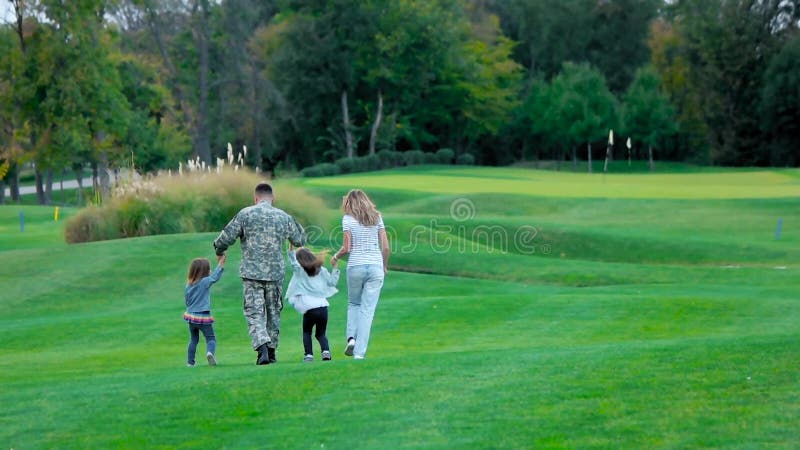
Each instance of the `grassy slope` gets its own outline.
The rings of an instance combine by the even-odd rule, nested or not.
[[[330,334],[335,359],[330,363],[300,364],[299,315],[285,311],[278,366],[254,368],[240,307],[240,285],[235,275],[239,248],[233,249],[228,272],[212,292],[221,367],[183,368],[185,341],[180,295],[185,264],[194,256],[210,256],[211,234],[167,236],[66,246],[59,241],[51,210],[26,209],[27,233],[18,234],[17,208],[0,207],[0,287],[0,329],[4,330],[0,371],[0,443],[12,448],[65,447],[387,448],[520,447],[580,448],[709,447],[796,447],[800,403],[795,371],[800,361],[798,282],[798,201],[792,198],[717,200],[592,200],[469,192],[476,176],[503,177],[502,169],[467,169],[468,178],[451,177],[450,184],[463,188],[458,194],[409,192],[396,188],[370,191],[396,232],[393,266],[432,274],[390,272],[376,318],[369,358],[360,364],[340,356],[345,304],[341,293],[332,300]],[[475,235],[458,236],[458,225],[474,230],[477,222],[512,230],[528,223],[542,230],[535,244],[551,246],[550,254],[500,253],[498,242],[487,241],[466,251],[438,252],[424,238],[409,239],[414,226],[453,225],[452,242]],[[461,222],[449,217],[450,203],[466,194],[476,207],[474,220]],[[303,180],[334,204],[344,188],[361,184],[344,176],[333,187]],[[774,217],[784,217],[784,234],[774,241]],[[511,170],[508,178],[540,173]]]

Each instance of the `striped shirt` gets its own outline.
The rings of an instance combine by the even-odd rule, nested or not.
[[[365,226],[359,223],[356,218],[346,213],[342,219],[342,224],[343,232],[349,232],[351,237],[347,267],[372,264],[383,265],[383,260],[380,243],[379,234],[379,230],[385,229],[382,217],[379,216],[377,224],[372,226]]]

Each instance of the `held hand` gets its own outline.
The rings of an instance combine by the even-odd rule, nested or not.
[[[335,255],[331,257],[330,263],[333,268],[336,268],[338,263],[338,259]]]
[[[226,258],[226,255],[224,254],[217,256],[217,262],[219,266],[223,266],[225,262]]]

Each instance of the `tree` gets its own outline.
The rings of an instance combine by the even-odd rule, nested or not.
[[[682,50],[689,65],[688,78],[694,89],[703,97],[701,115],[707,129],[710,146],[710,158],[713,163],[743,165],[763,165],[769,162],[758,118],[754,111],[758,111],[762,82],[769,61],[779,50],[783,42],[797,30],[800,13],[800,0],[678,0],[671,6],[670,11],[676,31],[681,35]]]
[[[591,161],[591,143],[603,138],[616,124],[616,100],[609,90],[601,73],[587,64],[564,63],[561,73],[552,80],[550,93],[551,97],[549,107],[553,109],[552,113],[552,120],[556,122],[554,126],[563,140],[562,145],[573,147],[573,164],[577,164],[577,156],[575,152],[575,146],[584,142],[587,146],[587,160]]]
[[[567,61],[585,61],[589,44],[592,38],[592,13],[595,0],[495,0],[490,2],[491,9],[498,14],[505,34],[517,43],[514,50],[514,59],[526,69],[530,78],[540,73],[547,81],[560,71],[563,63]]]
[[[662,151],[662,156],[677,160],[689,159],[706,164],[710,162],[708,137],[709,132],[702,115],[703,94],[690,80],[689,75],[690,69],[689,56],[684,36],[676,31],[674,26],[664,20],[659,20],[652,23],[648,45],[651,51],[651,64],[658,74],[661,88],[675,109],[675,116],[677,128],[676,139],[666,143],[672,145],[670,154],[666,146]]]
[[[780,52],[773,57],[765,73],[760,102],[761,127],[765,134],[768,141],[769,161],[770,165],[779,165],[794,166],[800,164],[800,36],[796,36],[782,48]]]
[[[663,138],[675,132],[674,111],[667,97],[660,90],[658,73],[650,66],[646,66],[637,70],[633,82],[623,96],[623,107],[622,118],[624,134],[628,135],[635,141],[641,142],[648,146],[648,157],[650,170],[653,170],[653,150]]]
[[[652,20],[657,17],[659,7],[663,5],[663,0],[614,0],[610,1],[595,1],[591,17],[591,37],[586,49],[586,61],[603,74],[611,91],[619,95],[631,82],[637,69],[648,61],[650,54],[647,44],[647,38]]]
[[[650,23],[657,15],[662,0],[616,0],[608,1],[586,0],[492,0],[490,6],[501,18],[504,33],[519,44],[515,47],[514,58],[527,69],[529,77],[540,73],[548,80],[558,74],[564,62],[588,62],[603,74],[612,92],[619,93],[629,84],[636,68],[646,62],[649,56],[646,39]]]
[[[33,33],[26,51],[26,71],[30,76],[34,86],[25,100],[25,116],[30,126],[30,142],[36,167],[37,198],[40,203],[49,203],[53,170],[73,163],[91,161],[99,180],[99,187],[104,194],[108,192],[107,166],[115,157],[116,139],[125,133],[128,104],[120,90],[118,74],[112,60],[114,49],[113,37],[103,26],[105,2],[101,0],[65,3],[47,0],[42,2],[42,13],[46,19]]]
[[[530,125],[530,134],[541,142],[543,147],[551,149],[555,148],[559,150],[556,158],[559,164],[562,158],[563,147],[569,138],[569,125],[560,117],[561,111],[557,106],[559,99],[565,94],[560,90],[564,88],[564,84],[549,84],[541,80],[534,80],[521,107],[526,112],[527,121]],[[537,148],[537,160],[541,149]]]

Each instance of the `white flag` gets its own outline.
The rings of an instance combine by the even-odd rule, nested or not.
[[[626,145],[629,150],[631,147],[631,141],[630,136],[627,140]]]
[[[612,145],[614,144],[613,135],[613,128],[609,133],[609,144]]]

